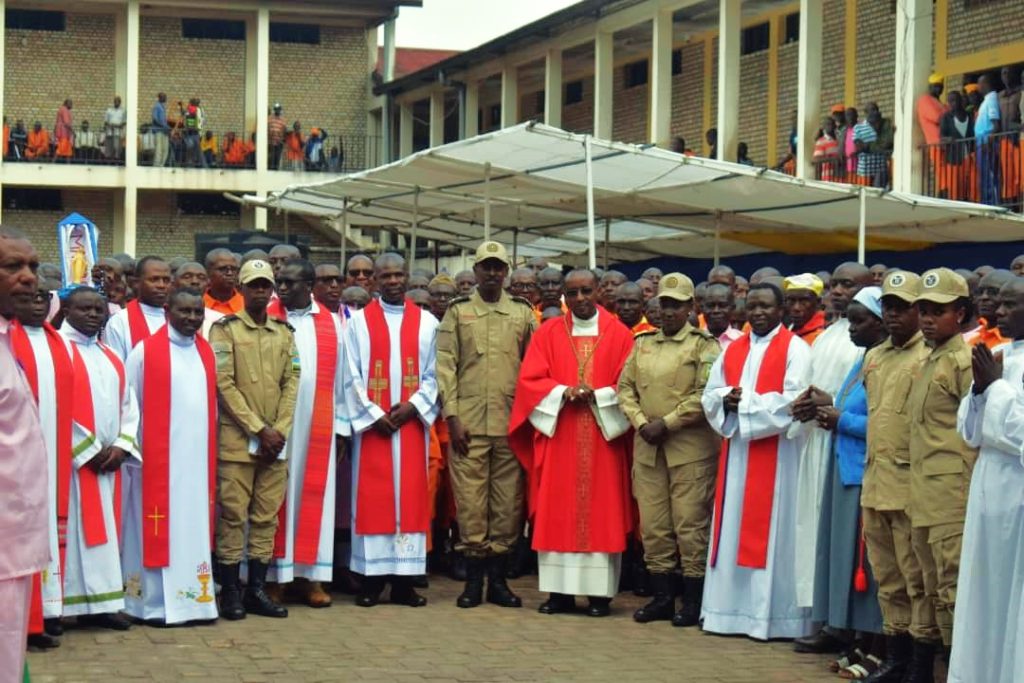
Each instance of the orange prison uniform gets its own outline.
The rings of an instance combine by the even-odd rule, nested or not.
[[[31,159],[42,157],[48,157],[50,153],[50,138],[48,133],[44,128],[37,132],[33,130],[29,131],[27,137],[27,145],[25,151],[26,158]]]
[[[204,303],[205,307],[225,315],[231,315],[236,313],[244,308],[244,299],[240,292],[236,290],[232,297],[226,301],[222,301],[215,298],[208,292],[203,295]]]

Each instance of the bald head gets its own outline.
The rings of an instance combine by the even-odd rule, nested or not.
[[[980,278],[974,302],[977,313],[985,322],[988,328],[994,328],[998,321],[998,314],[1000,302],[1000,291],[1004,285],[1016,278],[1010,270],[1000,269],[992,269]]]
[[[855,295],[864,287],[874,285],[874,276],[869,268],[857,262],[846,262],[839,265],[832,274],[830,286],[830,299],[832,308],[839,317],[845,317],[845,311]]]
[[[709,271],[707,279],[708,285],[715,284],[722,284],[727,285],[731,289],[735,289],[736,281],[736,275],[732,268],[726,265],[719,265],[714,267]]]
[[[404,257],[400,254],[393,252],[385,252],[377,257],[374,263],[375,270],[379,271],[386,268],[389,269],[396,268],[404,271],[406,262]]]
[[[763,283],[766,278],[773,277],[780,277],[781,273],[778,269],[768,266],[757,269],[751,276],[749,282],[752,285]]]
[[[621,321],[629,327],[633,327],[640,322],[643,316],[644,299],[642,289],[636,283],[627,281],[616,288],[614,297],[615,299],[616,313]]]
[[[1020,276],[1024,275],[1024,255],[1020,255],[1012,260],[1010,271],[1011,270],[1015,275]]]
[[[549,267],[547,258],[542,257],[533,257],[527,263],[527,267],[538,274]]]

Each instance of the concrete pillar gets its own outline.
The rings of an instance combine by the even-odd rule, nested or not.
[[[594,45],[594,116],[593,133],[596,138],[611,139],[613,126],[613,65],[614,45],[612,33],[599,31],[595,36]]]
[[[501,76],[501,128],[507,128],[517,124],[519,111],[518,80],[518,69],[514,66],[508,65],[503,68]]]
[[[5,82],[5,41],[6,29],[5,24],[6,0],[0,0],[0,112],[4,111],[4,89],[3,85]],[[3,159],[0,153],[0,168],[2,168]],[[2,201],[0,201],[0,212],[2,212]],[[2,190],[0,190],[0,195],[2,195]]]
[[[664,148],[669,146],[671,137],[672,65],[672,47],[673,29],[672,12],[660,10],[654,15],[653,24],[650,85],[651,89],[649,120],[649,140]]]
[[[741,33],[741,0],[719,0],[718,86],[717,115],[717,159],[735,161],[737,145],[739,140],[738,122],[739,114],[740,55]]]
[[[545,58],[544,121],[548,126],[561,127],[562,123],[563,96],[562,57],[562,50],[552,49],[547,51]]]
[[[123,105],[126,109],[126,130],[125,149],[126,167],[129,171],[138,166],[139,116],[139,108],[140,102],[138,85],[139,77],[140,25],[139,0],[129,0],[126,8],[125,65],[125,89],[123,95]]]
[[[464,113],[463,111],[464,124],[462,133],[464,138],[472,138],[479,134],[479,81],[470,81],[466,83],[463,101]]]
[[[445,94],[443,90],[437,90],[432,92],[430,96],[429,123],[429,145],[433,148],[444,144],[445,104]]]
[[[256,143],[256,165],[259,172],[267,172],[269,162],[268,137],[269,109],[269,88],[270,14],[268,8],[262,7],[257,11],[255,43],[255,121]],[[257,225],[262,224],[264,231],[266,227],[266,210],[257,210]]]
[[[923,133],[918,123],[915,108],[916,99],[927,90],[927,81],[931,66],[932,33],[934,8],[931,0],[897,0],[895,84],[896,88],[895,112],[891,122],[895,126],[892,188],[897,191],[912,192],[921,191],[922,161],[920,147],[924,142]]]
[[[137,190],[134,185],[130,185],[119,191],[115,191],[113,219],[114,226],[113,247],[115,253],[124,252],[136,257],[137,227]]]
[[[820,125],[821,114],[820,110],[822,45],[823,5],[820,0],[800,0],[800,26],[798,52],[798,66],[797,147],[796,174],[798,178],[815,178],[814,168],[812,163],[815,135]]]
[[[413,118],[412,103],[406,103],[404,102],[399,104],[399,157],[403,158],[413,154]]]

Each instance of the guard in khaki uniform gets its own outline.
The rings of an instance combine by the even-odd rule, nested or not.
[[[639,506],[645,560],[654,590],[654,599],[635,613],[633,618],[640,623],[671,619],[675,626],[695,626],[699,620],[717,468],[721,439],[707,423],[700,400],[711,368],[720,351],[719,342],[708,332],[689,325],[694,289],[691,279],[677,272],[661,278],[657,292],[662,314],[662,329],[639,335],[620,376],[618,388],[621,408],[634,427],[633,492]],[[682,568],[684,587],[682,608],[676,613],[672,577],[678,561]]]
[[[521,600],[508,588],[505,578],[509,552],[520,534],[523,509],[523,471],[508,443],[509,418],[520,365],[537,322],[529,301],[507,295],[502,288],[510,266],[503,245],[488,240],[477,249],[474,270],[478,288],[470,295],[452,300],[438,330],[437,377],[441,399],[450,434],[450,472],[461,539],[455,548],[467,557],[467,583],[457,602],[459,607],[475,607],[482,601],[484,572],[488,578],[487,601],[507,607],[521,607]]]
[[[219,320],[211,327],[210,342],[216,356],[218,391],[220,401],[218,491],[221,513],[217,528],[217,556],[220,563],[221,615],[228,619],[241,619],[249,612],[265,616],[286,617],[288,611],[270,599],[265,590],[265,576],[272,557],[279,510],[285,497],[288,466],[282,455],[286,437],[291,428],[300,374],[299,358],[290,325],[268,316],[266,310],[275,284],[270,264],[257,259],[243,265],[239,278],[245,304],[243,310]],[[238,566],[246,554],[248,578],[244,602],[241,595]],[[246,553],[245,536],[248,524],[248,547]]]
[[[884,279],[882,290],[883,323],[890,338],[866,353],[863,372],[868,401],[867,455],[861,494],[863,530],[868,558],[878,586],[878,596],[887,643],[887,655],[875,675],[878,681],[900,681],[911,657],[912,638],[927,639],[934,624],[934,614],[930,604],[925,605],[922,572],[911,544],[911,523],[907,511],[910,490],[909,419],[907,404],[914,377],[930,351],[919,329],[918,313],[915,302],[920,290],[920,276],[907,272],[893,272]]]
[[[966,511],[966,496],[977,451],[967,445],[957,431],[957,412],[962,398],[969,390],[973,380],[971,349],[961,337],[960,326],[969,308],[969,286],[961,276],[945,267],[923,273],[917,303],[922,331],[931,350],[913,381],[908,400],[910,424],[910,490],[909,509],[913,550],[922,570],[925,605],[934,605],[935,625],[926,631],[925,638],[915,640],[912,660],[905,682],[931,681],[933,657],[940,638],[946,649],[951,646],[954,609],[963,529]]]

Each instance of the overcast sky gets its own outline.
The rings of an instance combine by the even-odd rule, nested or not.
[[[398,47],[415,47],[466,50],[477,46],[521,26],[573,4],[579,0],[423,0],[422,8],[401,7],[396,27],[396,42]]]

